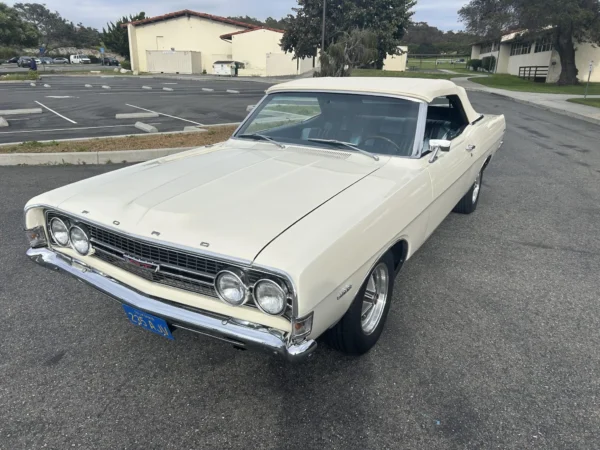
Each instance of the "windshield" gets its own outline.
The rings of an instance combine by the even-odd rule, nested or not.
[[[247,121],[234,136],[240,138],[248,138],[241,136],[259,133],[280,143],[344,149],[344,147],[328,141],[337,141],[349,144],[367,152],[400,156],[409,156],[413,153],[420,103],[404,99],[366,95],[334,93],[278,93],[269,95],[255,110]]]

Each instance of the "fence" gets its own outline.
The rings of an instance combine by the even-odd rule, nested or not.
[[[522,78],[530,80],[545,80],[548,76],[549,71],[548,66],[520,66],[519,69],[519,75],[518,73],[519,78]]]
[[[414,54],[408,53],[407,66],[408,70],[414,70],[421,71],[441,69],[466,68],[471,55],[459,55],[427,54]]]

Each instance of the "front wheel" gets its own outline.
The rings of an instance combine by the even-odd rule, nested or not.
[[[480,194],[483,174],[483,170],[479,172],[475,181],[469,190],[465,195],[454,208],[453,212],[464,214],[470,214],[474,212],[477,207]]]
[[[337,324],[325,334],[326,340],[332,347],[344,353],[358,355],[368,352],[377,342],[383,330],[386,319],[389,312],[393,292],[394,278],[394,263],[392,255],[388,252],[380,259],[371,271],[347,312]]]

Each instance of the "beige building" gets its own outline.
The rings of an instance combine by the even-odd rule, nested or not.
[[[232,49],[232,60],[243,63],[244,67],[238,71],[238,76],[276,76],[295,75],[307,72],[314,68],[314,58],[294,59],[292,54],[282,52],[280,45],[284,31],[263,27],[253,29],[238,31],[220,36],[220,38],[231,43]]]
[[[524,31],[506,34],[497,41],[479,43],[472,46],[471,59],[481,59],[493,55],[496,59],[496,72],[518,76],[524,76],[537,73],[546,78],[546,82],[553,83],[557,81],[561,72],[561,66],[559,54],[553,47],[551,37],[547,35],[530,40],[523,39]],[[577,68],[579,69],[578,78],[582,81],[587,81],[591,62],[592,70],[590,81],[600,82],[600,49],[588,43],[577,43],[575,56]]]
[[[232,59],[232,43],[219,38],[224,34],[256,28],[255,26],[213,15],[185,10],[160,16],[145,19],[127,24],[131,58],[132,70],[140,72],[189,73],[200,73],[204,70],[210,72],[214,61]]]
[[[279,45],[284,31],[244,23],[213,15],[185,10],[127,24],[131,58],[132,70],[140,72],[196,74],[213,72],[213,63],[232,61],[242,63],[242,68],[238,72],[238,76],[271,76],[294,75],[310,71],[314,66],[313,58],[298,60],[293,59],[293,55],[284,53]]]
[[[398,48],[399,50],[398,55],[388,55],[386,59],[384,60],[382,69],[385,71],[406,71],[407,63],[408,51],[408,47],[404,46],[399,46]]]

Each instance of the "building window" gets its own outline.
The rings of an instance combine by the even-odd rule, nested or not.
[[[510,57],[511,56],[529,54],[531,49],[531,44],[528,42],[516,42],[511,45]]]
[[[535,53],[538,53],[550,51],[553,49],[552,38],[548,36],[536,41],[535,48]]]
[[[498,50],[498,47],[496,43],[494,42],[490,43],[482,44],[480,53],[483,54],[492,52]]]

